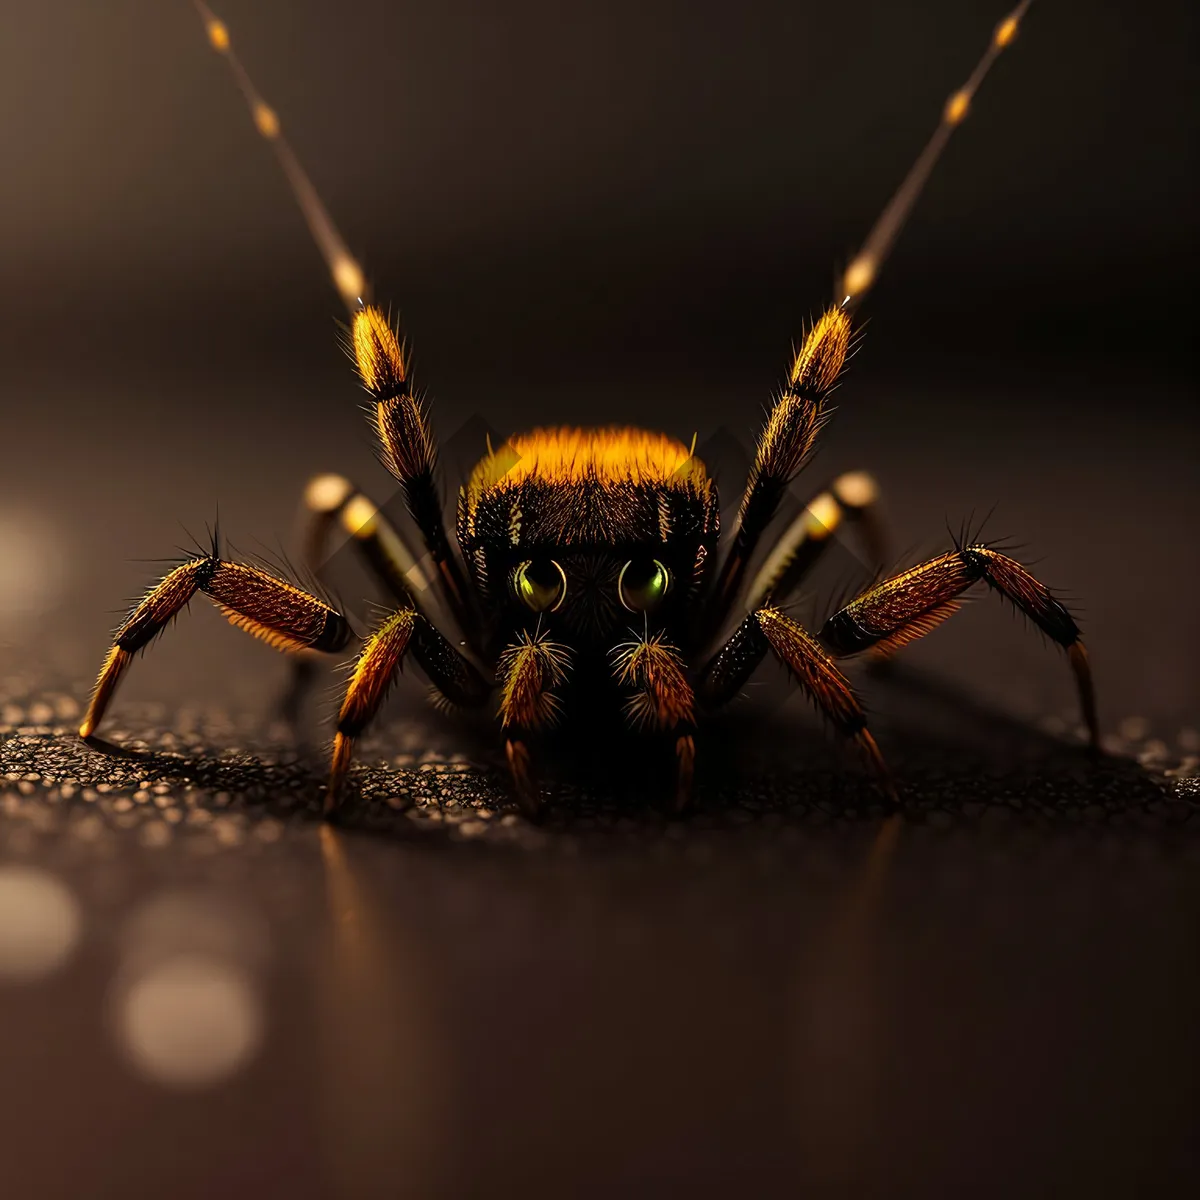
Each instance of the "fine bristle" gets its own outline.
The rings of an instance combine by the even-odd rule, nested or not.
[[[298,652],[307,648],[307,642],[286,631],[269,626],[254,618],[238,611],[227,605],[221,604],[217,607],[232,625],[264,642],[274,649],[285,652]]]
[[[913,619],[890,635],[877,642],[873,648],[873,653],[876,658],[888,658],[910,643],[925,636],[951,617],[962,607],[962,600],[947,600]]]

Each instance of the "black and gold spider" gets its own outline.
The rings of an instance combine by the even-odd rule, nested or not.
[[[777,658],[839,734],[856,742],[879,775],[889,799],[895,794],[859,701],[834,660],[870,649],[886,654],[928,632],[955,612],[964,591],[982,582],[1012,602],[1069,654],[1093,746],[1097,728],[1090,672],[1077,625],[1068,610],[1018,562],[986,544],[964,544],[871,587],[828,619],[815,637],[782,609],[843,521],[869,517],[877,488],[864,472],[846,474],[818,493],[765,557],[754,555],[814,445],[851,343],[853,313],[874,280],[947,137],[962,120],[993,59],[1013,40],[1028,0],[1000,23],[968,83],[949,98],[934,136],[841,279],[837,299],[806,335],[762,431],[728,548],[720,543],[716,485],[691,446],[662,433],[627,427],[539,429],[511,439],[479,460],[458,494],[456,546],[447,533],[437,475],[437,450],[424,405],[412,392],[406,352],[386,317],[368,301],[365,280],[230,45],[227,28],[198,0],[210,42],[229,61],[262,136],[273,144],[351,316],[350,339],[359,375],[370,396],[384,464],[395,478],[426,547],[431,580],[377,506],[340,475],[318,476],[305,492],[313,523],[308,557],[318,565],[326,531],[342,524],[397,603],[367,639],[349,679],[336,724],[325,810],[338,806],[354,742],[371,721],[405,658],[411,654],[440,695],[455,706],[481,707],[495,692],[516,796],[527,813],[540,805],[530,746],[577,697],[624,706],[628,720],[669,742],[676,761],[674,807],[686,807],[693,785],[696,728],[701,711],[732,699],[767,655]],[[347,619],[331,606],[259,567],[223,560],[217,547],[178,566],[148,592],[117,632],[79,733],[92,736],[132,655],[152,641],[199,590],[213,599],[232,623],[286,651],[342,651],[353,638]]]

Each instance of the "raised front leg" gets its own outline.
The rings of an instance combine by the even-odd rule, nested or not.
[[[957,597],[981,580],[1017,607],[1047,635],[1065,649],[1076,681],[1082,712],[1093,749],[1099,745],[1099,732],[1091,670],[1078,626],[1067,608],[1017,561],[979,543],[954,550],[905,571],[873,587],[829,618],[821,630],[820,639],[835,655],[844,656],[872,648],[887,654],[922,636],[953,615],[961,605]]]
[[[133,655],[156,638],[199,591],[211,598],[231,623],[281,650],[337,652],[346,646],[353,635],[344,617],[333,608],[293,585],[257,567],[221,560],[215,553],[180,564],[147,592],[115,634],[114,642],[99,675],[79,733],[85,740],[94,734]]]
[[[352,345],[358,370],[364,386],[375,400],[375,422],[384,464],[401,485],[409,512],[421,532],[437,570],[452,612],[462,628],[471,626],[473,609],[465,572],[447,536],[436,478],[437,446],[421,401],[412,393],[404,351],[382,311],[368,304],[353,316]]]
[[[751,556],[776,511],[787,488],[802,467],[827,416],[826,399],[840,373],[849,348],[851,329],[849,317],[837,307],[831,308],[817,321],[794,358],[787,385],[774,405],[761,434],[740,509],[732,544],[722,565],[706,624],[709,637],[718,631],[740,591]]]

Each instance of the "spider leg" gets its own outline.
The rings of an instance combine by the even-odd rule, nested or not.
[[[752,554],[790,484],[804,464],[827,417],[826,398],[834,386],[849,350],[851,330],[849,317],[834,306],[818,320],[795,355],[787,383],[771,411],[759,439],[755,457],[741,504],[732,544],[719,573],[706,622],[708,638],[714,635],[726,618],[738,594]]]
[[[887,557],[887,540],[875,506],[879,489],[873,477],[863,471],[852,471],[841,475],[815,496],[782,534],[750,585],[748,609],[754,610],[769,605],[785,603],[795,592],[828,548],[842,523],[857,525],[871,566],[875,570]]]
[[[903,572],[875,586],[830,617],[821,630],[820,639],[836,656],[850,655],[872,647],[887,654],[931,631],[960,607],[957,597],[980,580],[1009,600],[1066,651],[1075,678],[1084,720],[1094,749],[1100,742],[1091,669],[1077,624],[1065,606],[1018,562],[980,543],[956,549]]]
[[[527,816],[536,816],[540,809],[540,798],[528,740],[530,735],[553,725],[558,718],[559,702],[555,690],[565,682],[571,662],[567,646],[549,640],[539,629],[535,634],[524,633],[500,655],[497,672],[501,687],[500,716],[506,735],[505,748],[518,804]]]
[[[223,560],[214,554],[195,558],[176,567],[148,591],[117,631],[93,691],[88,710],[79,729],[80,737],[90,738],[102,720],[119,681],[132,660],[132,656],[158,636],[199,590],[213,600],[230,622],[280,650],[295,652],[306,650],[333,652],[343,649],[353,635],[344,617],[330,606],[260,568]]]
[[[322,474],[313,477],[304,490],[304,504],[308,519],[303,544],[304,564],[312,574],[317,575],[326,563],[330,537],[338,525],[348,535],[371,573],[399,605],[427,612],[427,597],[430,583],[407,544],[378,506],[348,479],[336,474]]]
[[[676,762],[676,782],[673,804],[674,811],[680,812],[687,808],[692,798],[695,752],[694,737],[695,719],[693,690],[686,677],[683,659],[679,651],[658,634],[636,638],[613,651],[614,668],[618,682],[635,690],[626,706],[626,715],[633,724],[654,729],[672,738]]]
[[[306,486],[303,499],[308,521],[303,540],[304,567],[318,578],[326,560],[330,537],[338,526],[347,533],[368,569],[399,606],[412,609],[427,617],[445,617],[435,591],[411,549],[380,508],[347,478],[330,473],[314,476]],[[295,723],[316,676],[315,663],[310,655],[295,657],[291,681],[279,704],[284,718]],[[481,648],[466,629],[466,642],[478,654]]]
[[[818,642],[800,624],[775,607],[769,606],[751,612],[700,672],[696,685],[696,696],[711,708],[731,700],[770,651],[782,663],[818,710],[842,736],[853,739],[877,775],[883,790],[890,803],[898,803],[895,787],[879,749],[869,731],[864,711],[850,684]]]
[[[202,0],[194,0],[212,48],[226,60],[249,107],[258,132],[274,148],[284,175],[351,317],[350,343],[362,382],[375,401],[375,421],[385,464],[401,484],[409,511],[417,523],[447,591],[452,610],[461,628],[471,628],[472,601],[463,567],[447,539],[436,477],[436,445],[421,403],[411,392],[405,353],[383,313],[369,302],[371,289],[360,264],[354,259],[284,133],[277,113],[266,103],[234,50],[228,27],[216,17]]]
[[[351,337],[358,372],[366,389],[375,400],[375,423],[384,464],[400,483],[409,513],[419,528],[443,584],[452,611],[461,628],[472,628],[474,623],[472,596],[464,569],[447,536],[436,475],[437,447],[422,402],[412,393],[404,351],[382,311],[368,304],[354,314]]]
[[[328,816],[340,805],[342,785],[350,765],[354,741],[373,720],[409,651],[439,692],[454,704],[477,708],[485,702],[492,686],[421,613],[409,607],[394,611],[367,640],[353,670],[337,719],[324,810]]]

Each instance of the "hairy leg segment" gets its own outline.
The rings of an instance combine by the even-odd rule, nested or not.
[[[851,328],[849,319],[838,307],[830,308],[814,326],[795,355],[786,385],[775,403],[762,430],[739,511],[736,530],[716,582],[704,628],[706,640],[720,629],[738,597],[751,558],[790,484],[805,464],[828,414],[826,400],[838,378],[850,346]]]
[[[354,741],[372,721],[410,652],[436,689],[453,704],[467,708],[482,707],[491,691],[491,683],[421,613],[407,607],[393,612],[368,639],[354,667],[337,720],[324,811],[329,815],[340,805],[342,788],[351,760]]]
[[[898,574],[872,588],[830,617],[820,632],[820,640],[835,656],[846,656],[872,648],[887,655],[931,631],[961,607],[958,597],[977,582],[984,582],[1024,613],[1040,630],[1065,649],[1076,681],[1082,713],[1093,749],[1099,746],[1099,732],[1091,670],[1078,626],[1067,608],[1017,561],[983,544],[964,546]]]
[[[358,371],[365,388],[375,400],[375,422],[383,463],[401,485],[407,507],[429,550],[451,610],[461,629],[473,627],[473,601],[463,566],[446,533],[441,498],[436,477],[437,447],[423,404],[412,392],[404,350],[381,310],[369,304],[354,314],[351,332],[352,346]]]
[[[894,784],[867,724],[866,715],[852,687],[823,648],[799,623],[777,608],[768,606],[750,613],[700,672],[696,684],[696,698],[714,708],[733,698],[770,651],[805,692],[812,703],[840,735],[854,741],[877,776],[889,804],[899,803]]]
[[[215,555],[195,558],[176,567],[147,592],[115,634],[114,641],[100,673],[79,732],[84,739],[91,737],[103,718],[118,683],[137,651],[142,650],[161,634],[198,591],[210,597],[231,623],[279,650],[294,652],[306,650],[335,652],[345,648],[353,635],[344,617],[327,604],[258,567],[224,560]]]

